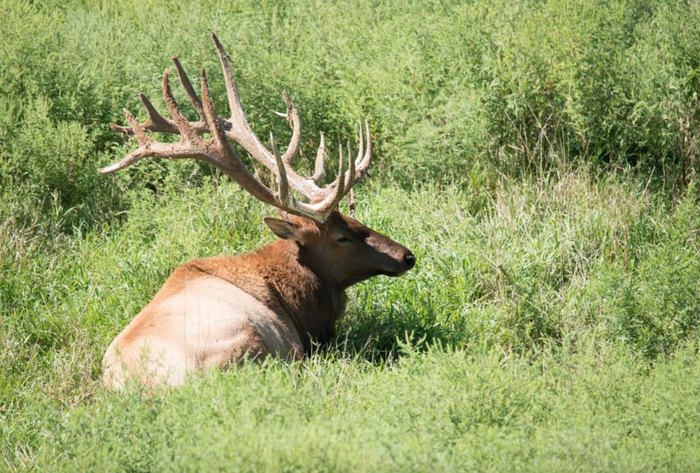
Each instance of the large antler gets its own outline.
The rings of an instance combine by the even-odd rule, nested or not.
[[[215,112],[204,70],[200,72],[201,100],[176,56],[172,57],[180,82],[199,117],[199,121],[189,122],[180,111],[170,89],[168,68],[164,71],[162,83],[163,98],[171,118],[164,118],[142,92],[138,95],[149,117],[144,123],[139,123],[127,109],[123,110],[129,127],[111,124],[113,130],[136,136],[139,146],[120,161],[100,169],[99,173],[110,173],[123,169],[144,158],[197,159],[218,167],[257,199],[291,213],[306,216],[322,222],[335,209],[342,198],[366,172],[371,160],[371,139],[367,122],[364,131],[359,125],[359,149],[357,157],[353,159],[351,148],[347,145],[348,165],[347,171],[341,146],[338,175],[335,181],[323,187],[318,186],[325,174],[324,163],[327,157],[323,134],[318,149],[313,177],[303,178],[292,169],[291,164],[299,149],[301,128],[298,112],[285,91],[283,97],[288,110],[280,115],[288,120],[292,129],[292,136],[284,154],[280,155],[274,137],[270,135],[271,151],[264,146],[250,127],[242,107],[236,84],[231,71],[230,60],[216,35],[212,33],[211,37],[217,49],[223,71],[231,116],[227,118],[220,117]],[[256,160],[276,175],[277,191],[273,191],[256,179],[247,169],[231,145],[229,139],[238,143]],[[147,131],[180,134],[179,143],[159,143],[148,137]],[[299,201],[290,192],[290,187],[306,198],[308,202]],[[206,133],[212,136],[208,139],[202,137]]]

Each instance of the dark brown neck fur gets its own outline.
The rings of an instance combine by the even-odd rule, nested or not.
[[[184,265],[190,270],[201,271],[228,281],[255,297],[278,314],[288,316],[293,322],[307,353],[311,352],[313,343],[325,344],[335,336],[336,319],[344,312],[346,299],[344,289],[332,283],[326,282],[324,278],[314,270],[312,261],[304,255],[304,251],[293,241],[279,240],[254,252],[236,256],[227,256],[197,259]]]

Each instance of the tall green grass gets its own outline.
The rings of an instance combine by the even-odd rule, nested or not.
[[[0,470],[87,470],[400,471],[692,471],[699,462],[700,204],[698,190],[698,7],[696,3],[640,1],[354,2],[22,2],[7,0],[0,10],[0,321]],[[108,343],[149,300],[176,266],[194,257],[246,252],[273,240],[261,219],[270,212],[216,172],[192,162],[144,162],[116,176],[98,176],[95,168],[122,157],[133,146],[109,131],[109,122],[123,122],[121,107],[140,113],[136,92],[143,89],[158,105],[160,76],[175,53],[193,77],[201,65],[208,70],[219,110],[225,111],[225,92],[208,34],[216,31],[231,53],[248,118],[261,136],[272,129],[283,143],[290,130],[269,111],[281,108],[280,91],[288,89],[301,112],[304,138],[299,166],[309,169],[320,131],[333,141],[351,138],[357,118],[369,117],[376,145],[372,176],[358,190],[358,219],[412,248],[419,263],[401,279],[379,277],[354,287],[335,342],[293,366],[273,360],[193,377],[183,388],[146,395],[109,393],[100,385],[101,358]]]

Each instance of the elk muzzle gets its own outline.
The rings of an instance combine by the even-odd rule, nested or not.
[[[416,258],[412,252],[402,245],[379,233],[372,233],[364,242],[372,249],[375,254],[374,262],[376,265],[376,273],[394,277],[401,275],[414,267],[416,262]]]

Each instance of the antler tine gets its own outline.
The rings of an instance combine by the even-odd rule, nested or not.
[[[159,131],[173,133],[177,133],[177,128],[173,123],[162,116],[155,108],[147,97],[143,92],[139,92],[139,99],[145,108],[148,118],[141,127],[150,131]],[[135,127],[125,127],[111,122],[110,127],[113,131],[122,133],[126,136],[131,135],[135,133]]]
[[[282,159],[285,163],[290,164],[297,154],[300,141],[300,122],[297,109],[296,108],[291,101],[288,93],[285,89],[283,92],[283,98],[287,107],[287,111],[284,113],[273,111],[273,113],[288,120],[292,129],[292,137],[285,153],[282,157]]]
[[[350,169],[348,173],[347,180],[346,189],[352,192],[352,188],[361,176],[357,172],[356,168],[357,168],[362,164],[362,160],[364,157],[364,140],[361,121],[358,127],[358,135],[359,147],[358,151],[357,158],[353,160],[351,152],[349,155],[350,165]]]
[[[329,194],[329,196],[321,202],[320,209],[320,213],[326,214],[336,208],[345,193],[345,173],[344,158],[342,149],[342,145],[339,145],[339,163],[338,176],[335,184],[336,184],[335,192]]]
[[[204,113],[202,104],[194,89],[188,76],[182,67],[180,62],[177,56],[173,55],[172,60],[175,66],[179,79],[194,108],[201,120],[204,120]]]
[[[205,71],[203,67],[200,71],[200,83],[204,117],[211,132],[213,141],[220,147],[227,147],[231,150],[229,154],[237,159],[231,160],[234,164],[241,164],[236,152],[231,148],[219,123],[217,115],[214,108],[213,102],[211,98]]]
[[[161,115],[155,108],[146,95],[140,92],[138,97],[146,110],[148,117],[148,121],[143,125],[147,129],[155,131],[159,129],[163,131],[169,131],[176,133],[178,128],[170,121]]]
[[[371,162],[371,154],[372,148],[371,137],[368,122],[369,121],[365,120],[365,135],[366,147],[363,154],[361,150],[358,154],[358,159],[356,165],[356,181],[362,178],[366,172]]]
[[[236,114],[245,122],[245,115],[243,111],[238,90],[237,85],[233,77],[230,64],[230,60],[216,34],[211,33],[211,37],[214,43],[218,53],[224,77],[228,101],[232,120]]]
[[[243,110],[238,89],[231,70],[230,60],[217,36],[213,32],[211,36],[218,53],[223,72],[231,116],[229,120],[232,126],[227,135],[242,146],[251,156],[277,175],[278,171],[275,158],[263,145],[250,127]],[[297,110],[285,92],[284,96],[288,109],[287,118],[291,123],[293,131],[291,140],[286,152],[282,157],[283,162],[289,163],[297,153],[300,140],[300,123]],[[295,189],[309,199],[313,199],[321,193],[321,189],[310,180],[304,179],[288,167],[287,172],[289,181]]]
[[[144,130],[131,113],[125,108],[123,111],[126,119],[130,125],[135,135],[140,146],[147,147],[154,141],[145,134]]]
[[[359,148],[357,158],[353,160],[351,144],[349,139],[347,143],[348,161],[349,164],[348,169],[344,174],[343,185],[344,193],[348,193],[359,179],[361,176],[359,168],[362,166],[361,171],[365,171],[369,163],[367,162],[368,156],[364,149],[364,139],[362,131],[362,126],[360,123],[359,130],[359,135],[358,139],[359,143]],[[325,148],[322,137],[322,142],[318,152],[320,152],[322,146],[324,149],[324,155],[325,153]],[[317,167],[319,158],[317,155]],[[332,186],[337,186],[335,182]],[[321,167],[323,162],[321,158]]]
[[[320,144],[318,149],[314,168],[314,172],[311,179],[319,185],[321,181],[325,176],[325,169],[324,165],[327,157],[324,134],[322,132],[320,135]]]
[[[358,153],[356,161],[356,166],[357,166],[361,163],[362,159],[364,156],[364,138],[361,121],[359,122],[358,123],[358,128],[359,146]]]
[[[276,165],[273,157],[267,151],[251,129],[243,110],[237,85],[233,76],[230,63],[230,60],[216,34],[211,33],[211,38],[215,45],[220,61],[224,78],[230,112],[231,115],[228,121],[231,123],[231,129],[227,135],[232,139],[241,144],[248,153],[263,164],[274,173]]]
[[[278,188],[278,199],[281,205],[288,208],[290,204],[289,197],[289,185],[286,173],[286,169],[278,149],[272,132],[270,132],[270,140],[272,149],[275,157],[278,170],[277,180]]]
[[[346,192],[350,190],[355,183],[356,165],[354,158],[353,160],[351,145],[348,139],[347,148],[348,154],[349,168],[344,177],[344,187]]]
[[[297,154],[300,143],[301,125],[297,110],[291,100],[286,89],[283,93],[283,97],[287,107],[286,117],[289,122],[292,129],[292,136],[289,144],[282,158],[285,163],[290,164]]]
[[[235,152],[228,141],[212,102],[204,69],[202,69],[200,75],[201,89],[204,117],[211,132],[212,138],[218,149],[208,161],[221,169],[253,196],[265,203],[282,208],[268,188],[253,177]]]
[[[169,70],[166,68],[163,74],[162,83],[162,88],[163,98],[174,122],[181,136],[181,139],[187,141],[197,141],[198,137],[191,125],[180,111],[172,93],[169,82]]]

